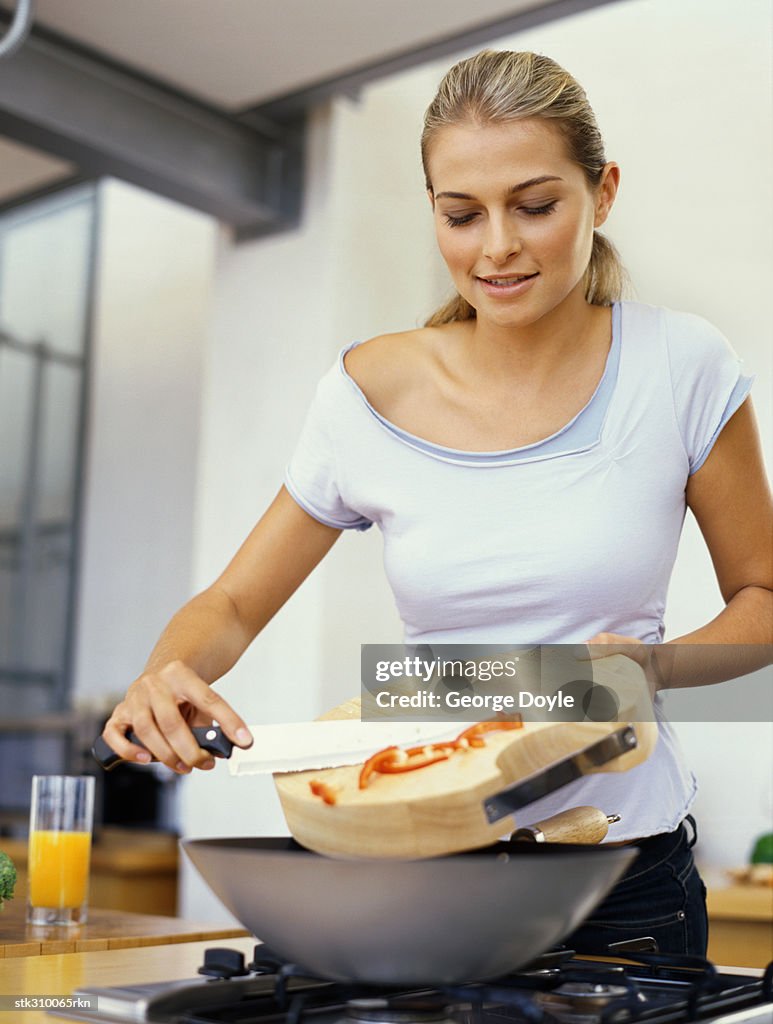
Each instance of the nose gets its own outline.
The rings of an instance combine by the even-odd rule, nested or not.
[[[518,254],[521,250],[521,243],[514,224],[507,218],[499,217],[491,217],[488,222],[483,245],[483,255],[494,263],[499,264],[504,264],[513,256]]]

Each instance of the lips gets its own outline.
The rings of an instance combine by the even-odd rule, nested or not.
[[[477,277],[479,287],[484,294],[495,301],[506,301],[515,300],[530,291],[540,273],[535,272],[530,274],[493,275],[489,277]]]
[[[479,280],[495,287],[507,287],[532,278],[537,276],[537,272],[530,274],[524,274],[486,277],[479,277]]]

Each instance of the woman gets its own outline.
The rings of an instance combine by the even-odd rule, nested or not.
[[[725,340],[701,318],[619,300],[623,275],[614,248],[598,233],[615,199],[621,172],[604,155],[601,137],[582,88],[551,60],[534,54],[485,52],[450,69],[426,115],[421,150],[438,243],[459,294],[422,328],[350,346],[322,380],[280,493],[220,578],[176,615],[104,730],[105,741],[122,756],[142,763],[151,755],[125,740],[130,726],[152,754],[178,772],[214,766],[193,740],[187,724],[217,719],[238,745],[251,743],[245,723],[208,685],[225,673],[345,530],[378,524],[384,533],[385,566],[410,643],[619,643],[664,685],[701,685],[757,668],[771,638],[770,500],[748,393],[750,384]],[[660,722],[657,748],[646,763],[619,777],[596,775],[531,808],[535,816],[582,802],[623,813],[619,841],[636,841],[642,852],[626,878],[571,941],[579,949],[598,950],[618,939],[652,933],[666,952],[704,952],[706,940],[704,889],[695,869],[684,824],[695,789],[668,724]],[[712,622],[671,644],[661,644],[666,591],[686,506],[696,515],[711,553],[727,607]],[[715,644],[729,645],[703,666],[701,652]]]

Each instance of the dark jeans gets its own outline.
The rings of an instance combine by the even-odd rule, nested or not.
[[[579,929],[563,941],[564,945],[581,953],[603,954],[609,944],[645,936],[654,936],[662,953],[679,953],[706,956],[708,925],[705,901],[706,889],[693,861],[692,848],[698,836],[694,820],[689,814],[685,820],[691,827],[691,836],[683,822],[675,832],[652,837],[636,844],[640,854],[616,886]]]

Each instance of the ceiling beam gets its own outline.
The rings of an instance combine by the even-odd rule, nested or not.
[[[339,75],[323,79],[291,93],[284,94],[244,109],[239,116],[247,124],[254,118],[282,119],[296,115],[336,95],[356,96],[360,89],[371,82],[466,50],[484,46],[508,36],[549,22],[581,13],[618,0],[533,0],[531,7],[477,25],[466,30],[455,32],[381,60],[361,65]]]
[[[233,226],[241,238],[273,233],[296,223],[300,213],[303,119],[277,127],[264,119],[251,119],[250,125],[48,35],[34,30],[20,51],[0,62],[0,133],[75,163],[83,176],[114,176],[199,209]]]
[[[560,18],[571,16],[616,0],[535,0],[531,7],[351,70],[233,114],[214,108],[46,29],[35,27],[20,51],[0,62],[0,133],[76,164],[81,177],[115,176],[205,212],[234,227],[237,238],[250,238],[283,230],[299,222],[302,202],[305,123],[308,110],[336,95],[355,95],[367,83]],[[9,17],[0,10],[0,27]]]

